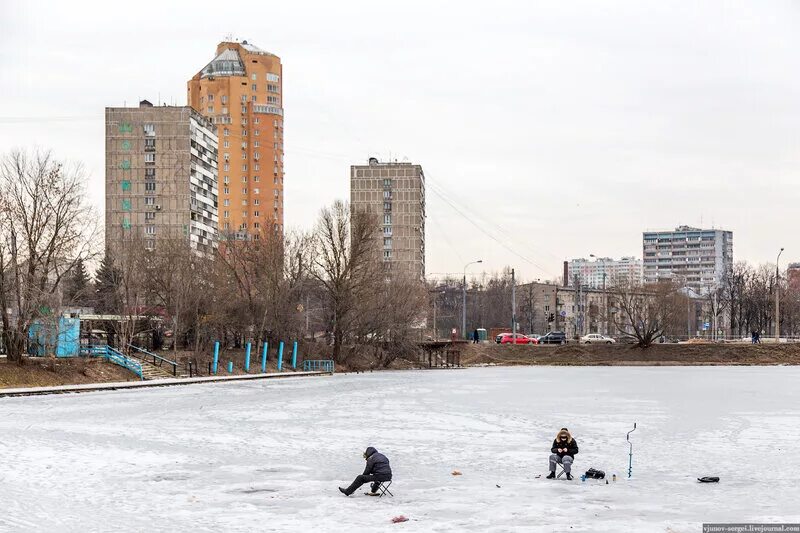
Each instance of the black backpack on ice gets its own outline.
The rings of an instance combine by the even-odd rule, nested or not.
[[[603,471],[594,469],[595,468],[590,468],[590,469],[586,471],[585,476],[587,479],[603,479],[605,478],[605,474]]]

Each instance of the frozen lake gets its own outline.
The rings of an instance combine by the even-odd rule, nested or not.
[[[0,500],[0,531],[503,531],[699,532],[701,522],[800,522],[800,367],[519,367],[437,371],[395,372],[38,397],[0,399]],[[592,466],[618,475],[617,483],[545,480],[550,444],[561,426],[570,428],[581,447],[573,469],[577,475]],[[337,491],[363,470],[362,450],[370,444],[388,456],[394,469],[393,499],[365,497],[366,486],[347,499]],[[628,447],[624,437],[636,420],[632,480],[627,480]],[[699,484],[697,476],[721,476],[720,484]],[[411,521],[392,525],[391,518],[403,514]]]

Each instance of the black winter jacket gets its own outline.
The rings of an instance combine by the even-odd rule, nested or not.
[[[566,443],[562,442],[557,439],[554,440],[551,450],[552,453],[557,454],[561,457],[567,456],[574,457],[578,453],[579,449],[577,443],[577,441],[573,438],[571,442]],[[558,452],[559,447],[562,449],[567,448],[567,452]]]
[[[380,453],[373,447],[366,448],[365,454],[367,457],[366,467],[363,475],[373,475],[385,477],[390,480],[392,476],[392,472],[389,461],[384,455]]]

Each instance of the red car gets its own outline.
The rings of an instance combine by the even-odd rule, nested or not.
[[[526,336],[521,334],[516,334],[516,339],[513,333],[506,333],[499,335],[499,341],[496,341],[500,344],[535,344],[537,341]]]

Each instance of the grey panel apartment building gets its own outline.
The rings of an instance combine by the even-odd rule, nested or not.
[[[212,252],[218,241],[217,152],[218,139],[212,123],[190,107],[154,106],[145,100],[136,108],[106,108],[106,210],[106,245],[113,253],[121,247],[141,241],[146,248],[154,248],[159,240],[184,240],[193,249],[205,254]]]
[[[599,289],[605,287],[611,287],[618,281],[623,281],[638,284],[642,283],[643,271],[643,261],[634,257],[624,256],[617,260],[607,257],[598,257],[592,261],[584,258],[572,259],[567,265],[567,276],[566,285],[573,286],[576,276],[582,286]]]
[[[726,273],[731,270],[733,263],[733,239],[732,232],[718,229],[702,229],[685,226],[681,226],[672,231],[643,232],[643,241],[644,281],[650,283],[668,279],[702,291],[720,285]]]
[[[380,223],[384,261],[391,270],[408,272],[416,279],[424,280],[425,272],[425,191],[424,174],[421,165],[404,162],[381,162],[371,157],[368,165],[351,165],[351,209],[356,210],[367,210],[376,214]]]

